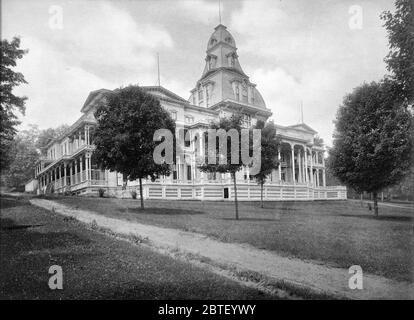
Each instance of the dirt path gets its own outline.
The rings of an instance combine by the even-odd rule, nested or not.
[[[277,281],[282,281],[297,287],[307,288],[317,293],[325,293],[339,297],[344,297],[352,299],[414,299],[414,284],[405,283],[373,275],[363,274],[363,290],[351,290],[348,286],[350,275],[347,269],[329,267],[291,258],[282,257],[272,252],[258,249],[248,245],[221,242],[200,234],[142,224],[119,219],[109,218],[90,211],[72,209],[67,206],[49,200],[39,199],[33,199],[29,201],[34,205],[68,216],[72,216],[81,222],[88,223],[95,221],[98,226],[109,229],[116,233],[127,235],[131,234],[148,239],[152,246],[165,250],[176,250],[193,254],[210,259],[216,263],[235,267],[239,270],[252,271],[262,274]]]

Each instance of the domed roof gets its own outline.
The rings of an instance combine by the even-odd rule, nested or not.
[[[236,47],[235,41],[233,37],[224,25],[220,24],[215,28],[215,29],[208,42],[207,50],[208,50],[215,46],[217,43],[222,42],[229,44],[231,46]]]

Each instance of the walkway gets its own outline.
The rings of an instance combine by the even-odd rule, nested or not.
[[[252,271],[257,272],[278,281],[282,281],[298,287],[308,288],[317,293],[326,293],[330,295],[352,299],[414,299],[414,284],[405,283],[370,274],[363,274],[363,290],[352,290],[347,286],[350,275],[347,269],[329,267],[308,262],[297,259],[283,257],[273,252],[255,248],[249,245],[230,243],[223,243],[200,234],[142,224],[119,219],[109,218],[90,211],[72,209],[67,206],[49,200],[39,199],[33,199],[29,201],[34,205],[68,216],[72,216],[81,222],[88,223],[95,221],[98,226],[109,229],[116,233],[127,235],[131,234],[148,239],[151,245],[156,249],[171,250],[178,250],[208,258],[217,263],[235,267],[239,270]]]

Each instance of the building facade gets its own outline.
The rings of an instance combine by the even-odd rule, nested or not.
[[[249,128],[259,120],[266,120],[272,115],[255,85],[243,71],[239,62],[235,40],[225,26],[219,24],[208,41],[205,62],[205,67],[201,77],[196,83],[187,101],[164,87],[158,86],[143,87],[147,92],[156,96],[175,121],[177,128],[190,131],[190,141],[186,142],[183,149],[184,160],[178,158],[170,176],[165,176],[153,182],[149,180],[144,182],[144,198],[153,199],[234,200],[233,185],[228,174],[201,173],[197,167],[195,158],[206,151],[202,149],[203,144],[198,140],[208,128],[210,123],[222,117],[227,117],[236,112],[243,114],[244,125]],[[94,112],[99,104],[104,102],[105,95],[110,90],[100,89],[90,93],[81,109],[82,115],[65,133],[47,145],[47,157],[39,161],[35,171],[38,182],[38,193],[66,193],[82,195],[96,195],[99,189],[104,189],[108,195],[123,197],[131,197],[130,192],[138,188],[138,181],[129,181],[125,184],[120,173],[99,169],[94,160],[92,135],[95,124]],[[264,200],[303,200],[346,199],[346,188],[341,186],[326,186],[324,148],[315,144],[316,131],[304,123],[290,126],[276,125],[277,134],[282,142],[278,154],[280,161],[279,167],[270,176],[264,188]],[[260,188],[250,176],[248,166],[236,173],[239,200],[260,200]]]

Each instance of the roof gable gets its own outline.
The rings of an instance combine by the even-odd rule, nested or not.
[[[106,93],[111,92],[111,90],[105,89],[97,89],[99,90],[91,91],[89,94],[81,110],[83,113],[87,112],[93,104],[102,99]]]
[[[297,124],[288,126],[289,128],[293,128],[308,132],[315,133],[313,134],[317,133],[317,131],[311,128],[311,127],[304,123],[299,123],[301,124]]]
[[[188,104],[188,101],[169,90],[163,87],[159,86],[142,86],[141,88],[147,92],[156,96],[159,98],[163,99],[167,99],[175,101],[175,102]]]

